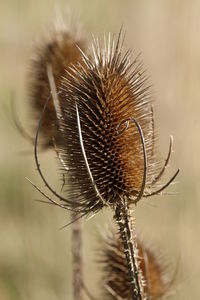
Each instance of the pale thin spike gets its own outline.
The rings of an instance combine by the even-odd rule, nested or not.
[[[103,56],[103,66],[106,66],[107,62],[107,45],[105,33],[104,34],[104,43],[103,54],[102,52]]]
[[[115,43],[114,36],[113,34],[112,41],[110,49],[110,54],[109,63],[109,67],[112,68],[112,62],[114,54],[115,48]]]
[[[95,65],[98,66],[99,64],[99,63],[96,51],[95,46],[95,45],[96,44],[92,43],[92,50],[95,62]]]
[[[69,169],[69,168],[64,161],[61,156],[61,153],[58,151],[55,141],[54,137],[52,140],[53,142],[54,148],[59,159],[61,163],[61,166],[62,164],[64,168],[68,173]]]
[[[82,56],[84,60],[84,61],[89,68],[91,65],[90,61],[88,57],[78,45],[76,45],[76,46],[82,55]]]
[[[180,171],[180,170],[179,168],[176,172],[171,178],[168,182],[159,189],[153,192],[148,194],[144,194],[144,197],[149,197],[154,195],[158,195],[159,194],[172,183],[177,176]]]
[[[59,103],[57,90],[54,78],[52,66],[51,64],[47,64],[46,67],[47,75],[51,92],[54,104],[55,112],[56,112],[56,116],[58,120],[60,119],[62,114],[61,113],[60,105]]]
[[[25,177],[25,179],[29,181],[34,188],[38,190],[37,191],[41,194],[53,204],[55,204],[55,205],[68,210],[68,209],[69,208],[64,205],[60,204],[51,198],[42,191],[37,185],[32,182],[29,178]],[[70,208],[69,210],[71,210]]]
[[[116,294],[114,290],[106,284],[105,287],[108,292],[117,300],[125,300],[123,298]]]
[[[62,230],[67,227],[73,224],[77,221],[80,220],[80,219],[88,214],[88,212],[86,212],[80,215],[76,218],[75,218],[71,221],[65,225],[64,224],[61,228],[60,226],[60,230]]]
[[[159,174],[158,174],[152,182],[151,185],[154,185],[162,176],[164,172],[167,167],[171,156],[173,143],[173,137],[171,134],[170,139],[170,143],[167,157],[165,161],[165,163]]]
[[[111,51],[111,35],[109,31],[108,35],[107,50],[107,65],[109,62],[110,57],[111,53],[110,55]]]
[[[102,59],[101,50],[98,37],[95,39],[94,39],[96,46],[96,50],[98,58],[98,60],[100,63]]]

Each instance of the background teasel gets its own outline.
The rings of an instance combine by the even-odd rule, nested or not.
[[[27,77],[28,79],[28,94],[30,102],[31,116],[32,119],[32,108],[34,112],[36,124],[37,124],[41,113],[44,107],[46,101],[51,95],[50,81],[52,80],[51,75],[55,81],[56,88],[59,88],[67,69],[69,71],[71,66],[81,62],[82,60],[81,54],[78,47],[84,51],[86,51],[87,41],[77,22],[67,26],[62,18],[60,16],[55,25],[55,29],[51,29],[48,33],[48,37],[43,37],[43,39],[34,51],[34,55],[29,67],[30,71]],[[54,132],[56,124],[56,111],[58,108],[58,104],[54,102],[51,97],[42,120],[41,128],[40,132],[42,133],[42,142],[45,147],[52,146],[52,138],[55,134]],[[34,131],[36,131],[36,126]]]
[[[127,300],[132,299],[131,296],[130,284],[128,279],[128,275],[122,243],[119,234],[112,232],[107,232],[105,237],[103,239],[103,246],[99,249],[98,258],[98,262],[102,267],[102,279],[101,283],[102,287],[102,298],[111,300],[118,299],[118,300],[122,299]],[[144,240],[140,239],[137,234],[136,241],[136,249],[135,254],[137,257],[139,267],[138,268],[143,286],[143,295],[144,299],[149,299],[153,300],[160,299],[165,299],[170,294],[171,282],[169,279],[167,272],[168,267],[163,262],[163,260],[156,249],[146,245]]]
[[[62,17],[60,16],[55,30],[51,32],[49,39],[43,40],[40,47],[38,47],[35,57],[31,62],[29,76],[29,83],[31,106],[36,112],[36,120],[39,127],[35,129],[36,133],[35,143],[35,159],[39,173],[47,186],[49,186],[45,179],[39,165],[37,153],[39,129],[42,134],[42,146],[46,148],[51,148],[53,147],[60,161],[65,168],[63,175],[65,178],[65,173],[69,171],[61,158],[55,146],[55,140],[57,140],[57,132],[59,124],[60,112],[60,105],[57,92],[59,89],[64,75],[67,70],[70,72],[70,68],[74,65],[81,64],[81,53],[79,49],[86,50],[86,40],[83,34],[80,34],[80,30],[77,23],[70,26],[66,25]],[[83,286],[84,286],[82,270],[82,226],[80,220],[72,212],[72,244],[73,266],[73,281],[74,299],[79,300],[83,299]],[[44,109],[45,106],[45,113],[42,113],[42,119],[40,119],[41,113]],[[54,205],[57,202],[53,201]],[[57,204],[62,207],[64,206]]]

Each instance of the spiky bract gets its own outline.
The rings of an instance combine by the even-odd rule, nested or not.
[[[152,181],[152,174],[155,174],[153,153],[154,139],[151,95],[147,86],[146,78],[142,70],[142,65],[138,57],[131,63],[131,54],[128,50],[123,56],[121,35],[120,33],[116,44],[110,38],[102,51],[97,40],[93,43],[93,56],[89,58],[82,52],[83,65],[74,66],[66,73],[66,77],[63,81],[63,90],[60,96],[60,105],[62,117],[59,123],[59,135],[57,139],[59,145],[58,149],[65,166],[69,167],[68,177],[65,186],[69,199],[74,201],[74,207],[86,212],[97,211],[105,205],[115,206],[124,198],[128,199],[128,203],[133,203],[141,190],[145,169],[147,170],[146,185]],[[141,127],[143,138],[134,123],[125,123],[128,118],[134,118]],[[144,166],[144,153],[141,141],[142,137],[145,144],[145,150],[147,158],[147,166]]]

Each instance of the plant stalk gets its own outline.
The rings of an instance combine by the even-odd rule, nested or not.
[[[142,300],[142,293],[139,280],[139,270],[138,265],[135,258],[137,250],[131,235],[131,229],[127,206],[125,202],[121,205],[116,206],[115,214],[115,218],[118,224],[121,237],[124,249],[124,251],[126,258],[129,277],[130,282],[131,286],[131,294],[132,300]]]
[[[82,247],[82,219],[78,219],[77,218],[77,213],[73,212],[72,213],[72,221],[76,219],[76,221],[72,223],[72,247],[73,267],[73,294],[74,300],[82,300],[83,298],[83,268]]]

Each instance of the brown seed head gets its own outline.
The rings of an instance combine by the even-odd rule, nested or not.
[[[62,118],[59,123],[59,136],[57,134],[58,150],[62,157],[65,166],[69,167],[66,190],[70,200],[74,201],[74,205],[81,210],[90,212],[98,210],[104,205],[117,205],[125,196],[132,204],[140,192],[144,177],[144,171],[147,171],[145,184],[150,183],[155,170],[153,150],[154,144],[154,139],[152,109],[152,101],[142,68],[142,64],[137,57],[132,63],[130,51],[122,55],[122,39],[120,33],[117,42],[108,40],[108,44],[101,50],[97,40],[93,45],[93,57],[89,58],[82,52],[83,64],[71,68],[63,82],[63,90],[59,98]],[[145,154],[147,166],[144,166],[144,158]]]
[[[118,299],[131,300],[131,293],[130,284],[123,246],[119,237],[114,234],[107,239],[106,239],[104,252],[101,250],[102,257],[100,262],[103,264],[103,270],[104,294],[105,298],[111,300]],[[139,267],[144,284],[143,291],[147,298],[154,300],[159,299],[164,296],[168,292],[169,284],[166,280],[165,268],[161,265],[160,261],[157,257],[156,252],[149,248],[145,246],[141,240],[137,239],[138,255],[138,259]]]
[[[48,77],[47,67],[51,66],[54,79],[57,91],[59,91],[63,75],[67,69],[69,71],[71,65],[81,61],[81,54],[78,47],[85,51],[86,51],[86,43],[85,39],[76,34],[75,30],[70,30],[67,28],[63,27],[62,30],[56,30],[51,34],[51,38],[42,42],[36,52],[35,58],[33,58],[30,66],[29,83],[29,93],[32,107],[35,114],[36,124],[38,123],[39,117],[46,101],[51,95],[51,90]],[[52,138],[55,134],[53,129],[56,122],[56,114],[54,104],[52,100],[50,100],[43,117],[41,129],[43,140],[42,144],[48,147],[48,146],[52,145]]]

